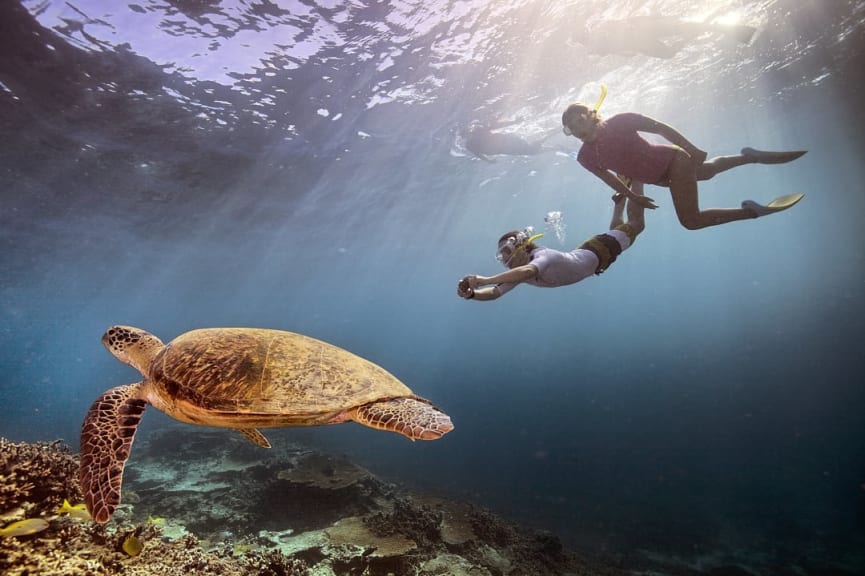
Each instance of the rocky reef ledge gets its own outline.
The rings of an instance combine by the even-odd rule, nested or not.
[[[123,503],[108,525],[96,525],[82,511],[60,512],[64,499],[74,506],[82,501],[77,481],[78,458],[62,443],[15,443],[0,438],[0,529],[7,526],[7,534],[0,538],[0,573],[11,576],[56,575],[142,575],[381,576],[518,576],[571,575],[616,576],[630,572],[567,552],[555,535],[528,530],[508,522],[472,504],[408,492],[378,478],[343,457],[326,454],[296,445],[278,446],[262,457],[262,451],[221,431],[196,430],[184,427],[182,435],[172,430],[159,431],[139,440],[124,479]],[[38,528],[33,534],[12,534],[8,528],[14,521],[42,519],[18,526]]]

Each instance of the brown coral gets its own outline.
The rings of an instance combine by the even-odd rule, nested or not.
[[[331,490],[337,490],[349,487],[362,480],[369,478],[370,474],[365,470],[343,458],[339,458],[319,453],[309,453],[302,457],[295,467],[278,472],[277,478],[294,483],[308,485]]]
[[[413,550],[417,547],[415,542],[401,534],[395,533],[387,535],[377,535],[370,531],[362,519],[358,517],[350,517],[341,520],[332,527],[324,530],[333,545],[351,545],[371,550],[370,555],[381,557],[399,556]]]
[[[379,536],[387,536],[395,534],[402,534],[408,537],[418,544],[421,549],[429,549],[435,546],[440,540],[440,527],[442,523],[442,513],[426,505],[416,505],[408,498],[395,498],[392,511],[388,513],[378,513],[367,516],[364,520],[372,533]]]
[[[91,523],[69,523],[66,527],[58,530],[48,538],[18,539],[3,539],[0,543],[0,572],[6,576],[66,575],[72,576],[185,576],[192,574],[206,574],[216,576],[308,576],[306,565],[302,561],[284,556],[277,551],[265,552],[252,552],[240,558],[209,553],[200,548],[197,538],[191,535],[174,541],[165,541],[159,537],[159,530],[149,526],[141,532],[144,545],[141,555],[131,558],[119,549],[118,537],[106,538],[104,532],[105,528]]]
[[[244,559],[244,564],[256,574],[259,576],[308,576],[308,570],[306,564],[302,561],[298,559],[287,557],[277,550],[262,552],[253,552],[248,554]]]
[[[478,539],[472,526],[472,516],[476,508],[468,503],[444,499],[428,495],[414,496],[414,500],[420,504],[430,507],[440,513],[442,519],[440,528],[441,540],[449,547],[455,549],[473,540]]]
[[[30,444],[26,443],[15,443],[0,437],[0,515],[10,521],[20,516],[34,517],[52,513],[61,505],[64,498],[74,503],[81,501],[81,492],[77,482],[78,470],[78,463],[68,447],[60,441]]]

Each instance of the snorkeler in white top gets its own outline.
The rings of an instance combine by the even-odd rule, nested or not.
[[[523,282],[540,287],[555,287],[573,284],[593,275],[600,274],[610,266],[622,252],[632,245],[636,238],[644,229],[644,207],[618,193],[614,198],[614,211],[609,230],[605,233],[594,236],[572,251],[564,252],[534,244],[543,234],[534,234],[530,227],[520,231],[512,231],[503,235],[498,242],[497,259],[509,270],[490,277],[471,275],[463,277],[458,283],[457,294],[464,299],[495,300]],[[643,184],[635,181],[630,183],[631,192],[640,197],[643,193]],[[623,220],[626,204],[628,221]]]

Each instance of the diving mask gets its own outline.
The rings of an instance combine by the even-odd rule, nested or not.
[[[574,136],[574,130],[570,127],[574,120],[578,119],[583,121],[590,116],[592,112],[597,113],[606,98],[608,90],[606,84],[600,84],[601,93],[599,98],[591,110],[585,105],[581,104],[572,104],[565,112],[562,119],[563,129],[563,133],[567,136]],[[581,109],[585,111],[576,112]]]
[[[533,226],[529,226],[517,233],[500,242],[496,255],[496,259],[503,265],[509,268],[509,261],[513,258],[517,251],[522,250],[534,241],[542,237],[544,234],[534,234]]]
[[[591,115],[592,111],[583,105],[581,104],[572,104],[565,113],[564,112],[562,120],[563,124],[562,128],[563,132],[566,136],[573,136],[575,133],[580,131],[580,126],[584,124]]]

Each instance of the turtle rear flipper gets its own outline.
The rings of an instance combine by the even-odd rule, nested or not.
[[[120,503],[122,476],[126,460],[129,456],[136,431],[147,404],[139,395],[142,382],[116,387],[105,392],[93,403],[83,423],[80,442],[81,447],[79,478],[88,512],[97,523],[106,523]]]
[[[452,430],[453,426],[450,417],[424,399],[418,398],[403,397],[366,404],[355,408],[349,412],[349,418],[356,422],[376,429],[394,432],[401,434],[412,440],[436,440]]]
[[[256,445],[265,448],[271,448],[271,445],[267,439],[258,429],[252,428],[235,428],[235,430],[241,434],[251,442]]]

